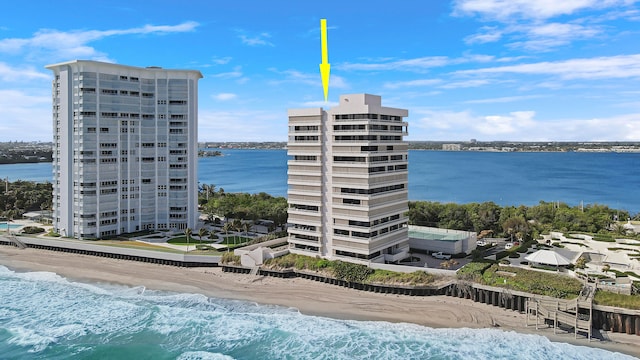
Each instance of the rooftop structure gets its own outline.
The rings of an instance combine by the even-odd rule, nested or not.
[[[147,229],[182,229],[195,226],[197,219],[197,105],[198,81],[202,76],[198,70],[167,70],[156,67],[143,68],[91,61],[76,60],[47,66],[55,75],[52,83],[54,140],[53,165],[53,218],[54,230],[64,236],[80,238],[99,238]]]
[[[411,249],[433,252],[442,252],[450,254],[469,253],[476,248],[477,234],[473,232],[448,229],[410,225],[408,229]]]

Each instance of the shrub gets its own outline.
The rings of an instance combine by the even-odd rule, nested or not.
[[[228,264],[239,265],[240,263],[240,256],[236,255],[235,256],[233,252],[227,252],[222,255],[221,262],[224,264]]]
[[[298,255],[292,253],[279,257],[267,260],[264,264],[276,269],[282,269],[293,268],[296,262]]]
[[[484,271],[482,278],[482,283],[493,286],[506,287],[521,291],[561,298],[575,298],[580,292],[582,288],[582,282],[576,279],[573,279],[566,276],[552,273],[543,273],[536,271],[518,268],[511,268],[509,271],[517,275],[513,277],[504,277],[496,272],[500,270],[496,264]]]
[[[595,293],[594,302],[599,305],[613,306],[625,308],[630,309],[640,309],[640,296],[634,295],[630,295],[618,294],[611,292],[599,290]]]
[[[628,277],[629,275],[627,273],[623,272],[613,269],[609,270],[609,271],[614,273],[616,276],[616,278],[623,277]]]
[[[426,285],[433,282],[435,278],[434,276],[423,271],[418,271],[410,273],[402,273],[385,270],[377,269],[367,277],[366,282],[369,283],[392,284]]]
[[[475,281],[479,281],[481,277],[483,272],[493,264],[490,262],[470,262],[461,268],[457,271],[457,275],[458,279],[464,280]]]
[[[58,237],[62,236],[60,234],[53,231],[53,229],[51,229],[47,234],[47,236],[54,237]]]
[[[45,232],[45,229],[40,227],[32,226],[25,226],[22,230],[23,233],[28,234],[37,234]]]
[[[350,282],[364,282],[369,275],[373,273],[373,269],[370,268],[364,265],[349,263],[348,262],[336,261],[333,267],[333,274],[336,279],[343,280]]]
[[[606,234],[595,234],[592,239],[595,241],[608,242],[615,242],[615,240],[612,235]]]

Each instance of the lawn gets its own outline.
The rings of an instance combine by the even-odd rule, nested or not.
[[[169,244],[178,245],[189,245],[200,244],[200,241],[198,237],[191,236],[189,241],[187,244],[186,237],[187,236],[179,236],[170,239],[167,241]],[[206,238],[205,238],[202,240],[202,244],[214,243],[212,242],[215,242]]]
[[[105,240],[94,241],[94,244],[117,247],[138,249],[149,250],[164,252],[177,253],[181,251],[157,245],[140,242],[132,241],[127,241]]]
[[[493,265],[483,272],[482,278],[482,282],[488,285],[500,287],[505,287],[520,291],[566,299],[571,299],[577,297],[582,288],[582,284],[579,280],[566,276],[558,274],[535,271],[512,267],[500,267]],[[515,274],[514,276],[502,276],[497,271],[503,270]]]
[[[235,245],[242,244],[248,242],[252,240],[252,238],[243,237],[234,235],[232,236],[224,237],[224,240],[219,244],[230,245]]]
[[[630,295],[618,294],[608,291],[598,290],[595,295],[594,302],[599,305],[612,306],[625,308],[630,309],[640,309],[640,295]]]

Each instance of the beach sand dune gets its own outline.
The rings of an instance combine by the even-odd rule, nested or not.
[[[304,314],[346,319],[413,323],[436,328],[483,328],[498,327],[502,330],[543,335],[554,341],[572,343],[577,345],[598,347],[640,357],[640,336],[619,334],[607,334],[612,341],[588,340],[579,337],[576,341],[572,333],[553,334],[553,329],[536,330],[525,326],[526,319],[524,314],[464,299],[442,296],[418,297],[364,292],[298,278],[288,279],[223,273],[220,268],[185,268],[33,249],[20,250],[10,246],[0,246],[0,264],[17,271],[50,271],[73,280],[98,283],[112,283],[133,286],[144,286],[151,289],[203,294],[212,297],[241,300],[295,308]]]

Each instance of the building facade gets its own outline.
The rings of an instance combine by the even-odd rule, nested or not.
[[[195,226],[198,217],[197,206],[197,104],[198,80],[203,77],[198,70],[167,70],[156,67],[143,68],[91,61],[78,60],[46,66],[55,73],[52,84],[54,141],[53,156],[53,230],[64,236],[80,238],[98,238],[149,229],[184,229]]]
[[[289,109],[288,170],[288,215],[290,252],[361,263],[378,262],[395,262],[407,257],[409,249],[407,225],[408,197],[408,144],[402,139],[407,133],[408,124],[402,120],[408,115],[408,110],[383,107],[379,96],[365,94],[341,95],[339,105],[326,111],[321,108]]]

